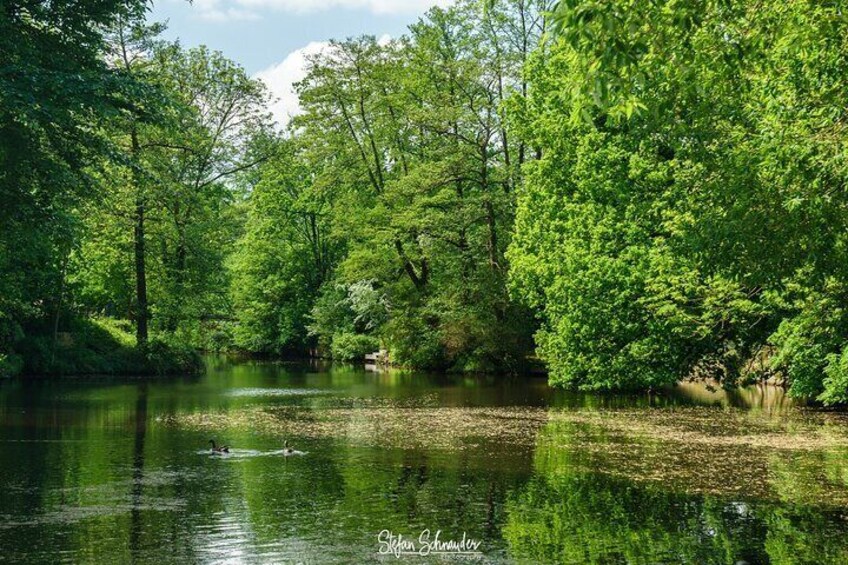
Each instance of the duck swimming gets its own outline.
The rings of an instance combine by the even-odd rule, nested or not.
[[[215,439],[210,439],[209,442],[212,446],[211,449],[212,453],[229,453],[229,446],[223,445],[219,447],[214,440]]]

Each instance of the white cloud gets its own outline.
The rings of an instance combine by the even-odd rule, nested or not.
[[[205,21],[214,22],[250,21],[254,21],[260,19],[260,15],[252,11],[233,8],[228,8],[223,10],[213,10],[205,11],[200,14],[200,18]]]
[[[288,124],[291,118],[302,113],[298,96],[294,89],[294,84],[305,78],[307,71],[308,57],[322,53],[330,48],[330,41],[315,41],[289,53],[282,61],[256,73],[254,77],[264,82],[269,89],[274,99],[270,108],[276,122],[282,127]],[[378,45],[386,47],[393,39],[390,34],[383,34],[377,40]]]
[[[275,119],[280,126],[285,126],[292,117],[301,113],[298,97],[292,85],[306,77],[307,57],[321,52],[330,46],[329,42],[311,42],[305,46],[289,53],[284,60],[257,73],[255,77],[263,81],[268,87],[275,100],[270,107]]]
[[[261,11],[273,10],[294,13],[309,13],[325,11],[333,9],[352,9],[365,10],[374,14],[419,14],[433,6],[449,6],[454,0],[195,0],[194,5],[199,11],[199,18],[211,21],[226,21],[236,19],[257,19]]]
[[[256,20],[260,18],[259,14],[254,11],[235,6],[228,0],[195,0],[194,5],[199,11],[198,15],[200,19],[211,22],[222,22],[243,21]]]

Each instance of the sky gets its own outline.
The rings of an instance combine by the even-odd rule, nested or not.
[[[306,54],[319,52],[329,39],[341,39],[367,34],[386,39],[404,34],[408,25],[416,21],[432,5],[447,5],[451,0],[193,0],[155,0],[151,21],[167,21],[168,29],[164,35],[167,40],[179,39],[184,46],[191,47],[204,44],[239,63],[252,75],[265,81],[275,98],[272,110],[276,119],[282,124],[298,112],[297,99],[290,85],[304,77],[303,67]]]

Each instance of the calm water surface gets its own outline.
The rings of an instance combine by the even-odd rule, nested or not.
[[[398,562],[399,558],[382,554],[378,536],[384,529],[417,543],[422,530],[441,531],[441,540],[471,538],[480,541],[480,556],[402,557],[416,562],[625,563],[848,563],[848,415],[794,405],[776,388],[752,388],[729,395],[691,384],[651,396],[606,396],[552,392],[542,380],[495,377],[448,377],[406,373],[369,373],[357,368],[211,360],[206,376],[164,381],[94,378],[0,383],[0,562],[157,562],[341,563]],[[210,437],[233,447],[229,455],[209,454]],[[281,451],[285,438],[301,453],[286,458]]]

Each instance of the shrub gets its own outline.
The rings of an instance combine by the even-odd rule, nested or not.
[[[14,376],[21,372],[23,365],[23,359],[18,355],[7,353],[0,353],[0,378]]]
[[[378,338],[368,335],[345,332],[335,334],[332,339],[331,352],[333,359],[344,361],[362,360],[367,353],[371,353],[379,349],[380,343]]]
[[[113,374],[124,375],[159,375],[183,373],[195,374],[202,369],[202,360],[194,349],[172,337],[155,336],[144,350],[136,348],[129,322],[107,318],[97,318],[89,320],[75,319],[68,323],[70,338],[66,343],[56,340],[52,334],[30,334],[20,341],[18,347],[20,372],[31,375]]]

